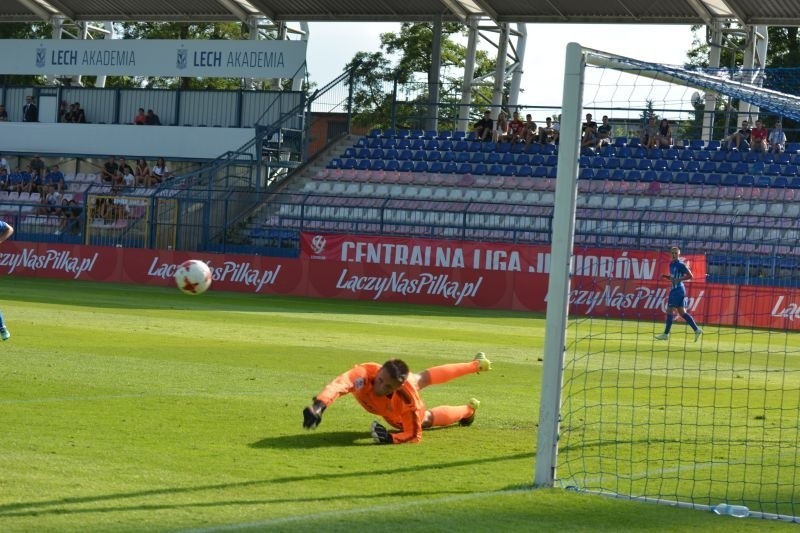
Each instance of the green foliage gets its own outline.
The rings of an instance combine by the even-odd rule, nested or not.
[[[53,30],[51,25],[39,23],[34,24],[22,23],[6,23],[0,25],[0,39],[35,39],[50,38]],[[0,84],[5,85],[39,85],[44,83],[44,79],[42,76],[30,75],[16,75],[0,74]]]
[[[0,518],[4,531],[87,531],[126,532],[234,529],[238,531],[397,531],[399,523],[404,531],[528,531],[533,523],[543,531],[702,531],[790,531],[797,526],[757,520],[737,520],[689,510],[609,499],[559,490],[531,490],[544,328],[543,317],[519,313],[330,300],[313,300],[211,291],[200,297],[183,296],[176,289],[6,277],[2,282],[4,317],[14,337],[0,346],[4,381],[0,391],[0,469],[3,473]],[[485,350],[495,363],[493,372],[467,376],[423,391],[427,405],[460,404],[473,395],[483,400],[474,426],[428,430],[420,445],[374,446],[367,432],[373,418],[348,397],[328,408],[320,428],[310,433],[301,429],[301,409],[332,377],[358,362],[403,357],[414,369],[466,360],[477,350]]]

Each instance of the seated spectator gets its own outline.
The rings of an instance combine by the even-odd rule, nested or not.
[[[44,176],[45,170],[45,162],[41,159],[39,153],[33,156],[30,162],[31,173],[39,176],[40,178]]]
[[[556,131],[553,125],[552,118],[548,116],[545,120],[545,125],[539,128],[538,135],[539,142],[542,144],[554,144],[555,142]]]
[[[590,123],[584,124],[582,136],[581,141],[581,148],[592,148],[596,147],[598,142],[598,138],[595,130],[596,122],[592,122]]]
[[[782,124],[780,120],[775,123],[773,130],[769,133],[768,140],[769,152],[776,153],[781,153],[785,151],[786,136],[782,129]]]
[[[71,123],[86,123],[86,119],[84,111],[80,106],[80,102],[73,103],[74,109],[71,116]]]
[[[66,123],[71,122],[71,116],[69,115],[70,111],[69,112],[69,107],[66,100],[62,100],[60,103],[58,116],[61,123]]]
[[[126,187],[132,187],[136,185],[136,179],[134,175],[130,166],[128,165],[124,165],[121,170],[122,174],[122,184]]]
[[[58,192],[53,184],[49,184],[46,189],[44,194],[41,197],[41,206],[38,210],[38,214],[50,215],[51,214],[55,215],[60,213],[60,208],[62,197],[61,193]]]
[[[526,120],[523,125],[522,138],[526,144],[526,148],[533,142],[538,139],[538,131],[537,124],[532,120],[532,116],[529,112],[526,116]]]
[[[524,139],[523,135],[524,133],[524,123],[520,120],[518,111],[514,111],[512,115],[512,119],[508,125],[508,131],[507,140],[513,143],[522,142]]]
[[[761,120],[756,120],[755,126],[751,131],[750,139],[752,150],[756,152],[768,152],[768,139],[769,133],[766,127],[764,127]]]
[[[61,202],[60,215],[61,219],[59,225],[59,227],[54,234],[59,235],[64,232],[68,232],[72,234],[80,233],[81,227],[81,219],[82,207],[73,199],[68,201],[66,198],[62,198]]]
[[[146,123],[146,116],[144,108],[139,108],[138,111],[133,120],[133,124],[136,125],[145,125]]]
[[[747,120],[743,120],[740,129],[725,138],[724,140],[726,148],[730,150],[748,150],[750,146],[750,140],[751,130]]]
[[[101,172],[101,178],[103,182],[109,183],[113,183],[114,176],[119,167],[114,157],[115,156],[109,156],[109,158],[106,163],[105,163]]]
[[[152,109],[149,109],[146,114],[145,121],[145,125],[161,125],[159,117]]]
[[[32,177],[29,171],[18,168],[11,174],[9,191],[24,192],[29,192]]]
[[[487,109],[484,113],[483,118],[476,122],[473,127],[473,131],[475,135],[476,140],[483,141],[489,141],[493,139],[493,121],[491,118],[491,112]]]
[[[0,166],[0,190],[8,190],[10,177],[5,167]]]
[[[117,161],[118,166],[123,175],[127,172],[134,174],[133,168],[128,164],[126,159],[123,157],[119,157]]]
[[[26,168],[26,172],[30,177],[24,190],[30,193],[38,193],[42,194],[44,192],[43,187],[43,179],[40,174],[33,171],[29,164]]]
[[[10,174],[12,169],[11,168],[7,160],[1,154],[0,156],[0,168],[5,168],[7,172],[7,174]]]
[[[136,164],[135,175],[137,184],[142,186],[149,187],[152,185],[152,178],[149,167],[145,159],[139,159]]]
[[[667,119],[662,119],[659,124],[657,133],[655,137],[656,138],[655,147],[660,148],[667,148],[671,147],[672,143],[672,138],[671,125]]]
[[[496,142],[502,142],[507,139],[508,131],[508,124],[505,113],[503,111],[499,111],[496,123],[493,139]]]
[[[170,177],[170,172],[163,158],[159,158],[155,165],[151,168],[152,181],[153,185],[161,183],[166,180]]]
[[[648,121],[644,129],[641,141],[642,146],[649,149],[651,148],[655,148],[657,144],[658,126],[656,123],[656,118],[652,115],[648,120]]]
[[[62,193],[64,189],[65,183],[65,178],[58,165],[53,165],[49,170],[42,181],[44,188],[51,184],[55,186],[56,190]]]
[[[5,122],[9,121],[8,120],[8,115],[6,109],[4,105],[0,105],[0,121]]]
[[[598,140],[597,147],[607,146],[612,144],[612,139],[611,134],[612,128],[609,122],[609,118],[606,114],[602,118],[602,123],[598,126],[597,131]]]

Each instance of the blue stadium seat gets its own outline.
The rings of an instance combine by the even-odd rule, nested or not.
[[[383,140],[379,138],[373,138],[368,140],[367,147],[372,148],[381,148],[383,145]]]
[[[411,149],[412,141],[412,140],[405,138],[403,139],[397,139],[396,146],[397,150],[407,149]]]
[[[706,179],[706,175],[702,173],[696,172],[692,174],[690,178],[689,183],[695,185],[702,185],[704,184]]]
[[[648,149],[645,148],[640,146],[640,147],[635,148],[632,153],[634,158],[640,159],[642,158],[646,158],[648,153]]]
[[[346,169],[355,169],[357,165],[357,163],[356,159],[352,158],[347,158],[349,159],[345,159],[343,163],[341,168]]]
[[[422,160],[418,160],[414,162],[414,172],[427,172],[429,169],[427,161]]]
[[[676,148],[669,148],[663,151],[663,158],[669,160],[674,160],[678,159],[679,153],[681,151]]]
[[[460,163],[469,162],[470,157],[470,153],[468,152],[458,152],[455,157],[455,162]]]
[[[381,147],[385,149],[392,149],[396,148],[397,144],[397,141],[393,138],[389,138],[387,139],[383,139],[382,144],[381,142]]]
[[[507,165],[511,164],[515,164],[516,162],[515,156],[509,152],[505,152],[507,153],[503,153],[500,162],[503,164]]]
[[[658,177],[658,175],[655,171],[651,170],[647,170],[643,172],[639,181],[648,183],[652,182],[657,181]]]
[[[709,161],[711,158],[711,153],[707,150],[698,150],[700,151],[693,152],[693,160],[698,161]]]
[[[722,161],[717,164],[716,171],[723,174],[734,173],[734,168],[732,163],[728,161]]]
[[[359,159],[356,168],[359,170],[370,170],[372,162],[372,160],[368,159]]]
[[[732,151],[728,152],[718,152],[720,153],[727,154],[726,156],[726,160],[730,162],[738,162],[743,160],[742,153],[743,152],[735,151]]]
[[[457,141],[462,140],[466,138],[466,133],[463,131],[454,131],[452,135],[452,139],[453,141]]]
[[[678,172],[673,175],[672,183],[679,184],[688,184],[690,177],[688,172],[682,171],[683,172]]]
[[[371,161],[370,170],[376,171],[383,170],[384,170],[386,166],[386,162],[382,159],[372,159]]]
[[[505,154],[510,153],[511,145],[511,143],[507,142],[499,142],[496,146],[496,152],[500,153],[501,154]]]
[[[424,150],[419,149],[421,150],[416,150],[412,155],[412,160],[417,161],[426,161],[428,156],[427,152]]]
[[[535,154],[535,155],[529,157],[529,162],[531,165],[538,166],[543,166],[545,163],[545,158],[543,155],[539,154]]]
[[[468,142],[467,149],[467,151],[472,152],[477,152],[481,151],[482,143],[478,141],[470,141],[472,142]]]
[[[471,174],[472,172],[472,165],[468,162],[463,162],[465,163],[461,163],[458,167],[458,173],[461,174]]]
[[[408,138],[411,139],[418,139],[423,137],[423,131],[419,129],[411,129],[408,134]]]
[[[373,159],[382,159],[385,157],[384,150],[380,148],[375,148],[371,150],[370,154],[370,158]]]
[[[400,166],[399,171],[404,172],[412,172],[414,169],[414,162],[410,160],[402,160],[404,161],[400,161]]]
[[[765,188],[772,187],[772,178],[768,175],[760,175],[755,181],[755,187]],[[740,185],[744,185],[740,180]],[[742,180],[743,179],[748,176],[743,176]]]
[[[487,172],[487,174],[497,176],[499,176],[503,174],[503,166],[498,163],[494,163],[496,164],[489,164]]]
[[[390,160],[386,160],[385,169],[387,171],[399,171],[400,167],[400,162],[396,159],[388,159]]]
[[[589,167],[591,159],[587,156],[584,155],[579,157],[579,166],[582,167]]]
[[[439,133],[435,130],[426,130],[424,134],[424,138],[428,140],[432,140],[437,138]]]
[[[425,148],[425,140],[423,139],[413,139],[415,140],[409,142],[408,148],[409,148],[413,151],[424,150]]]
[[[789,188],[796,189],[800,189],[800,176],[796,176],[796,177],[791,178],[789,182]]]
[[[466,152],[469,146],[469,142],[465,140],[461,139],[463,140],[456,141],[452,149],[453,151],[458,152]]]
[[[488,169],[486,165],[482,163],[481,163],[474,165],[472,170],[472,174],[477,175],[484,175],[488,173]]]
[[[457,172],[458,170],[458,164],[453,161],[450,161],[445,164],[443,169],[442,170],[443,174],[444,173],[452,174]]]
[[[718,171],[717,170],[717,164],[713,161],[708,160],[710,161],[703,161],[701,164],[700,168],[700,172],[706,173],[710,173]]]
[[[378,128],[374,128],[376,129],[372,129],[368,135],[369,138],[376,138],[381,137],[382,133],[382,130]]]
[[[413,159],[412,158],[412,153],[410,149],[403,149],[399,151],[399,153],[397,159],[401,161],[405,161]]]
[[[622,163],[621,168],[625,170],[632,170],[636,168],[637,164],[637,160],[632,158],[625,158]]]
[[[343,168],[343,163],[342,159],[338,158],[334,158],[328,163],[327,168],[332,169],[338,169]]]
[[[517,169],[516,165],[512,164],[505,164],[502,169],[501,175],[506,176],[512,176],[516,174],[517,170]]]
[[[614,146],[611,146],[608,145],[601,147],[599,153],[601,157],[606,158],[612,158],[616,157],[616,150]]]
[[[630,182],[637,182],[641,181],[642,177],[642,173],[638,170],[632,169],[633,170],[622,171],[625,172],[625,181]]]
[[[709,141],[706,147],[706,150],[719,150],[721,145],[720,141],[718,140],[713,140]]]
[[[742,160],[751,163],[762,162],[761,154],[756,152],[748,152],[741,154]]]
[[[662,149],[658,148],[652,148],[647,151],[647,158],[652,160],[663,159],[663,153]]]
[[[751,187],[756,186],[757,182],[756,178],[751,175],[744,175],[739,178],[739,186],[744,187]],[[763,186],[767,187],[771,184],[771,180],[767,177],[769,182]],[[759,179],[760,179],[767,176],[760,176]]]
[[[761,174],[764,172],[766,164],[762,161],[756,161],[750,165],[750,172],[754,173],[755,174]]]
[[[554,154],[546,156],[545,161],[545,165],[549,166],[554,167],[557,165],[558,160],[558,156]]]
[[[367,159],[371,157],[371,153],[369,149],[365,147],[363,148],[359,148],[356,152],[356,153],[355,157],[361,159]]]
[[[539,148],[539,153],[540,153],[544,155],[548,155],[555,154],[556,152],[556,146],[551,144],[546,144],[542,145],[536,144]],[[530,146],[534,146],[533,142]]]
[[[626,179],[626,172],[619,168],[617,168],[612,171],[610,179],[614,181],[622,181]]]
[[[517,176],[522,177],[531,177],[533,174],[533,170],[531,166],[526,164],[519,166],[517,170]]]
[[[599,180],[611,180],[611,174],[609,170],[607,169],[599,168],[601,169],[596,169],[595,172],[594,179]]]
[[[669,170],[673,171],[674,172],[679,172],[684,170],[684,165],[683,161],[678,160],[674,160],[670,162],[669,166]]]
[[[616,157],[612,157],[614,158],[607,159],[605,162],[605,168],[612,170],[616,169],[620,169],[621,163],[620,164],[620,159]]]
[[[469,161],[472,163],[483,163],[485,160],[485,154],[482,152],[472,152]]]
[[[441,160],[446,163],[448,162],[455,161],[455,153],[451,151],[447,151],[443,152],[439,152],[443,155],[441,155]]]
[[[444,130],[440,132],[437,138],[441,141],[448,140],[452,138],[453,132],[450,130]]]
[[[693,139],[689,141],[689,145],[688,145],[691,150],[700,150],[704,148],[705,142],[701,139]]]
[[[661,183],[672,183],[673,179],[673,173],[667,170],[663,170],[665,171],[658,172],[657,181]]]
[[[439,143],[439,150],[444,151],[449,151],[453,150],[454,144],[452,140],[444,140]]]
[[[557,178],[557,167],[555,166],[550,166],[552,167],[548,167],[547,176],[549,178]]]
[[[590,160],[589,165],[590,167],[595,169],[604,168],[605,166],[606,160],[604,157],[596,156]]]
[[[775,188],[787,188],[789,184],[789,181],[787,176],[779,176],[775,177],[772,183],[772,187]]]
[[[723,151],[713,151],[715,152],[711,152],[711,161],[718,162],[725,161],[727,156],[727,153]]]
[[[624,147],[627,145],[628,139],[625,137],[618,137],[615,139],[614,146],[617,147]]]
[[[387,129],[383,131],[382,136],[383,138],[388,139],[392,139],[396,137],[396,133],[394,129],[392,128],[387,128]]]
[[[429,162],[428,171],[432,173],[440,173],[443,171],[444,165],[441,161],[432,161],[434,162]]]
[[[732,174],[727,174],[729,175],[725,175],[722,179],[722,183],[720,183],[724,186],[738,186],[739,182],[739,176]]]
[[[667,170],[669,166],[669,162],[665,159],[657,159],[652,161],[652,169],[658,171],[662,171]]]
[[[798,175],[798,165],[794,164],[787,164],[782,168],[781,173],[782,176],[791,177]]]
[[[632,138],[628,140],[627,145],[627,146],[631,148],[635,148],[640,146],[640,139],[638,138]]]
[[[543,166],[537,166],[533,168],[533,174],[532,172],[533,177],[539,177],[543,178],[547,177],[547,167]]]
[[[775,176],[780,175],[782,169],[780,165],[776,163],[772,163],[767,165],[763,172],[766,176]]]
[[[616,158],[623,159],[632,157],[632,150],[627,147],[617,148]]]
[[[705,176],[704,184],[711,186],[721,186],[723,178],[721,174],[717,173],[713,173]]]
[[[653,166],[651,160],[647,159],[640,159],[637,164],[637,169],[641,171],[643,171],[652,170]]]
[[[595,173],[593,169],[591,168],[586,167],[580,169],[579,178],[582,179],[587,179],[589,180],[594,179]]]
[[[740,174],[745,174],[749,172],[750,170],[748,163],[747,163],[743,161],[739,161],[733,166],[732,171],[733,173]]]
[[[525,146],[523,143],[513,143],[510,148],[510,152],[514,154],[519,154],[524,152]]]
[[[688,161],[692,160],[693,151],[691,150],[684,150],[679,152],[678,159],[682,161]]]
[[[531,154],[540,154],[553,153],[547,151],[543,149],[543,145],[536,143],[532,143],[522,150],[530,155]]]
[[[427,161],[431,162],[436,161],[441,161],[442,157],[442,153],[437,150],[433,150],[427,153]]]
[[[496,152],[491,152],[486,154],[485,161],[488,164],[494,164],[499,163],[502,155]]]
[[[400,139],[404,139],[409,137],[410,133],[411,132],[407,129],[397,129],[395,133],[396,137]]]
[[[494,152],[496,148],[496,143],[491,141],[487,142],[481,143],[481,151],[485,153],[492,152]]]
[[[530,157],[528,154],[522,153],[517,155],[516,154],[515,163],[518,165],[528,165],[530,162]]]

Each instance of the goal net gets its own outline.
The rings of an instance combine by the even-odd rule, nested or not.
[[[796,493],[800,457],[800,310],[797,237],[795,188],[799,161],[792,135],[781,153],[760,153],[743,144],[728,150],[726,139],[745,120],[771,128],[800,119],[800,99],[769,88],[770,72],[708,72],[646,63],[583,48],[572,42],[567,51],[553,234],[535,484],[709,510],[722,503],[746,507],[750,516],[800,521]],[[686,285],[685,314],[676,313],[666,340],[668,300],[672,284],[661,276],[670,273],[672,246],[677,246],[694,276]],[[581,135],[587,112],[599,123],[608,115],[612,138],[608,146],[583,146]],[[669,121],[671,137],[656,148],[646,148],[649,118]],[[703,109],[710,100],[715,109]]]

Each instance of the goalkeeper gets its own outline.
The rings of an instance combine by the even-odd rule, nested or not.
[[[392,359],[381,365],[374,363],[366,363],[358,365],[334,379],[312,400],[312,404],[303,410],[303,428],[314,429],[319,425],[323,413],[338,397],[351,393],[366,411],[382,417],[397,431],[392,433],[376,421],[372,423],[371,432],[374,442],[384,444],[395,444],[421,441],[423,428],[447,426],[457,423],[463,426],[471,425],[480,402],[473,398],[467,404],[459,406],[443,406],[427,409],[419,394],[420,390],[430,385],[440,384],[468,374],[491,370],[491,363],[483,353],[478,353],[471,362],[442,365],[430,368],[420,373],[411,373],[406,363],[398,359]]]

